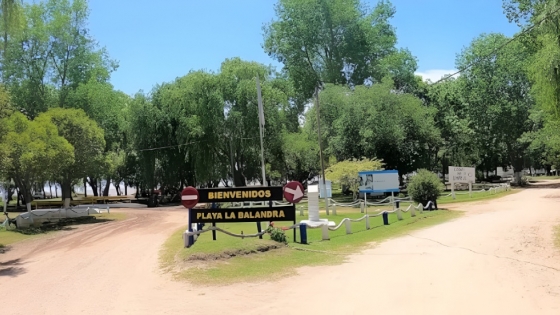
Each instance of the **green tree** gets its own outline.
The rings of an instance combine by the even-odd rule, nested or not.
[[[77,109],[70,109],[54,108],[38,116],[37,120],[43,122],[50,122],[57,126],[59,134],[67,140],[72,145],[74,158],[73,163],[68,164],[63,167],[55,178],[61,185],[61,192],[65,207],[68,207],[71,197],[72,187],[94,170],[100,167],[104,161],[104,153],[105,144],[103,131],[97,124],[97,123],[88,117],[83,110]]]
[[[290,180],[295,180],[305,184],[308,179],[319,173],[319,163],[318,144],[316,140],[303,130],[291,133],[286,132],[283,137],[282,143],[283,147],[282,151],[284,156],[286,178]]]
[[[518,42],[514,41],[500,49],[496,50],[510,39],[500,34],[489,34],[478,37],[457,57],[457,68],[465,70],[458,80],[462,85],[462,93],[464,102],[469,105],[465,107],[467,116],[477,136],[477,146],[486,169],[493,169],[497,166],[513,166],[516,175],[516,179],[519,183],[524,164],[525,154],[527,147],[521,140],[522,135],[529,130],[531,126],[529,118],[531,111],[534,106],[534,101],[530,94],[531,86],[527,72],[527,63],[531,56],[531,52]],[[473,64],[470,68],[466,67]]]
[[[395,9],[389,1],[380,1],[372,10],[358,0],[279,0],[275,7],[277,19],[264,27],[265,34],[264,49],[272,57],[284,64],[286,70],[299,92],[309,98],[317,87],[325,83],[337,84],[360,85],[370,81],[380,82],[382,78],[391,75],[398,88],[406,88],[409,82],[413,82],[416,61],[409,51],[396,49],[395,45],[397,41],[394,28],[390,25],[389,20],[395,13]]]
[[[51,178],[62,172],[65,168],[74,163],[74,150],[72,146],[65,138],[60,136],[56,126],[48,121],[40,119],[30,121],[22,114],[17,112],[2,120],[2,125],[7,126],[7,132],[0,135],[0,148],[3,152],[4,159],[0,165],[2,174],[5,179],[13,179],[22,193],[29,212],[31,210],[32,190],[34,184],[46,178]]]
[[[362,171],[377,170],[381,169],[384,165],[381,161],[374,159],[352,159],[338,162],[330,166],[325,173],[326,178],[349,188],[353,193],[354,199],[358,197],[360,180],[359,179],[358,172]]]
[[[272,70],[259,63],[243,61],[237,57],[223,62],[219,76],[226,113],[223,130],[225,140],[231,142],[234,162],[234,173],[233,179],[235,186],[246,186],[247,181],[253,181],[261,178],[261,167],[256,80],[257,74],[260,79],[262,92],[265,121],[264,143],[265,151],[265,163],[271,164],[272,169],[284,174],[284,165],[282,157],[282,132],[286,123],[286,109],[291,108],[290,97],[284,88],[279,88],[280,79],[275,77]],[[230,156],[224,153],[230,151],[225,147],[223,156]]]
[[[434,109],[424,106],[421,101],[412,94],[394,93],[392,89],[393,83],[389,80],[379,84],[375,84],[370,87],[358,86],[353,90],[344,87],[328,86],[320,95],[324,124],[322,137],[326,143],[326,152],[335,156],[337,160],[357,159],[363,157],[381,159],[388,169],[398,169],[401,176],[429,164],[430,153],[439,141],[439,131],[434,126]],[[308,123],[315,124],[314,120],[309,119]]]

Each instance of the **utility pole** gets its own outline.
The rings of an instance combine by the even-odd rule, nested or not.
[[[323,157],[322,150],[322,144],[320,126],[320,113],[319,94],[318,96],[319,90],[317,86],[315,89],[316,102],[317,126],[318,132],[319,150],[320,160],[321,164],[322,178],[323,185],[325,193],[326,213],[328,216],[329,214],[329,201],[327,195],[325,172],[325,170]]]
[[[231,164],[232,182],[232,187],[235,187],[235,168],[233,155],[232,140],[233,140],[231,134],[230,135],[230,154]]]
[[[265,125],[264,112],[263,102],[262,99],[260,83],[258,75],[257,74],[256,81],[257,89],[258,103],[258,107],[259,125],[260,133],[261,155],[261,160],[262,182],[262,186],[266,186],[265,165],[264,154],[264,150],[263,139],[264,131],[263,129]]]

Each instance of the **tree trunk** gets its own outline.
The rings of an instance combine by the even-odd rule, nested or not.
[[[104,188],[103,192],[103,196],[107,196],[109,195],[109,191],[111,183],[111,179],[109,178],[107,178],[105,187]]]
[[[122,195],[120,185],[121,184],[119,181],[118,183],[114,183],[116,184],[114,185],[116,190],[117,196],[121,196]]]
[[[84,197],[87,197],[87,179],[85,178],[83,179],[84,189]]]
[[[125,181],[124,188],[124,195],[127,196],[128,196],[127,186],[128,186]]]
[[[90,186],[92,189],[93,194],[95,197],[99,196],[98,193],[97,179],[96,178],[92,178],[90,177],[87,181]]]
[[[234,183],[235,187],[245,187],[246,185],[246,179],[244,175],[238,170],[234,170]]]
[[[63,202],[63,207],[65,208],[69,208],[70,206],[70,202],[72,197],[72,193],[71,180],[66,180],[66,179],[62,181],[61,186],[61,195]]]

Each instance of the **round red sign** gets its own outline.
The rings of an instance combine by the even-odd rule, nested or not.
[[[196,188],[189,186],[184,189],[181,194],[181,201],[182,205],[186,208],[192,208],[197,205],[197,204],[199,200],[199,194]]]
[[[304,195],[304,190],[303,186],[300,182],[296,181],[292,181],[284,186],[283,193],[284,197],[288,202],[293,203],[297,203],[301,201],[303,199]]]

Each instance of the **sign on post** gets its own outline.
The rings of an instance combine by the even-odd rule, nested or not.
[[[288,205],[290,206],[270,207],[247,208],[235,209],[236,208],[228,209],[193,209],[192,223],[222,223],[245,222],[272,221],[295,221],[295,205]]]
[[[452,198],[455,199],[455,183],[465,183],[469,184],[469,193],[472,197],[472,185],[475,181],[476,172],[474,167],[463,167],[449,166],[449,177],[451,185],[452,194]]]
[[[190,186],[183,189],[183,190],[181,194],[181,202],[184,207],[188,209],[192,208],[197,205],[197,204],[199,200],[199,194],[196,188]]]
[[[292,203],[298,203],[303,199],[304,195],[304,190],[303,186],[300,182],[296,181],[292,181],[284,186],[283,194],[285,199],[289,202]]]
[[[359,172],[358,174],[360,181],[359,188],[359,192],[366,193],[376,193],[399,192],[399,185],[398,170],[386,170],[384,171],[367,171]]]
[[[255,201],[283,201],[283,186],[274,186],[268,187],[256,186],[254,187],[219,188],[203,189],[198,189],[200,197],[199,202],[203,203],[212,202],[232,202]]]
[[[273,206],[272,201],[282,201],[285,196],[290,203],[296,203],[302,200],[304,194],[303,187],[300,182],[292,182],[284,187],[280,186],[262,187],[264,186],[246,187],[227,187],[219,188],[197,189],[190,187],[185,188],[182,192],[181,203],[187,208],[189,208],[189,225],[188,232],[193,232],[192,224],[197,224],[212,223],[213,227],[217,223],[252,222],[256,222],[258,233],[262,232],[260,222],[281,221],[292,221],[295,225],[296,213],[295,204],[287,206]],[[227,202],[244,202],[247,201],[269,201],[269,207],[219,208],[217,204]],[[199,203],[212,203],[212,209],[193,209]],[[189,238],[185,238],[185,247],[190,247],[194,243],[195,239],[190,235]],[[294,231],[294,241],[295,239],[295,229]],[[213,236],[215,241],[215,232]]]
[[[359,172],[358,174],[360,182],[359,187],[359,192],[364,194],[366,213],[368,209],[367,204],[367,193],[391,193],[391,201],[394,206],[394,193],[400,191],[399,187],[399,183],[398,170],[384,170],[382,171],[367,171]]]

